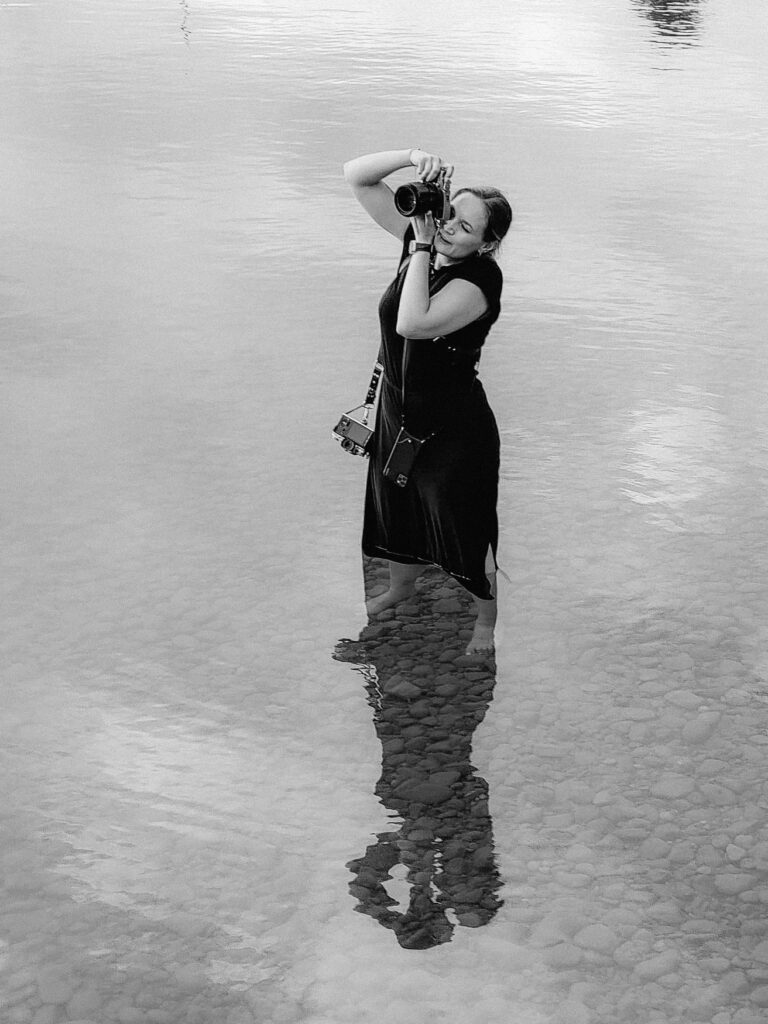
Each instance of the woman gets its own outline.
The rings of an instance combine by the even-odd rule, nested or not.
[[[494,257],[513,217],[508,202],[496,188],[460,189],[454,196],[450,218],[437,223],[431,213],[407,219],[396,210],[393,192],[383,179],[397,171],[413,165],[422,181],[450,180],[454,168],[436,156],[419,149],[374,153],[349,161],[343,169],[356,197],[375,222],[403,243],[398,272],[380,302],[382,380],[374,441],[369,467],[363,536],[363,553],[389,561],[390,588],[367,605],[372,616],[410,596],[423,566],[434,563],[456,579],[475,597],[478,615],[467,653],[491,653],[496,616],[497,491],[500,435],[475,369],[487,333],[499,315],[502,275]],[[401,427],[424,441],[405,485],[399,486],[383,472]]]

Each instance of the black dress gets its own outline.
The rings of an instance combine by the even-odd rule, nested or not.
[[[495,561],[498,541],[497,500],[499,463],[499,436],[496,422],[475,369],[488,331],[499,315],[503,275],[495,261],[477,255],[430,272],[430,296],[458,277],[476,284],[485,295],[489,308],[480,318],[459,331],[431,340],[406,340],[395,332],[397,315],[413,232],[410,225],[405,236],[398,274],[383,295],[379,308],[382,341],[379,358],[384,366],[374,440],[368,472],[362,547],[366,555],[409,564],[436,564],[479,598],[491,599],[485,561],[490,547]],[[401,425],[418,438],[434,433],[421,448],[405,488],[383,476],[383,469]]]

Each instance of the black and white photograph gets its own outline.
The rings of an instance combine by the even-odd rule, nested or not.
[[[0,1024],[766,1024],[768,1009],[768,6],[758,0],[0,0]]]

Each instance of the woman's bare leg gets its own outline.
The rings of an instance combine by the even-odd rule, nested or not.
[[[489,654],[494,652],[494,637],[497,614],[496,564],[491,549],[489,548],[486,564],[486,575],[490,584],[492,599],[486,599],[474,598],[477,611],[477,616],[472,638],[470,639],[467,649],[467,654]]]
[[[415,584],[424,567],[420,564],[407,564],[389,561],[389,567],[390,583],[387,591],[371,599],[366,605],[369,616],[373,616],[413,595],[415,591]]]

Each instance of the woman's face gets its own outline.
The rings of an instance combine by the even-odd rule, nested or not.
[[[453,201],[453,216],[442,223],[435,236],[434,247],[437,253],[452,261],[463,259],[478,252],[483,244],[488,218],[487,210],[483,200],[471,193],[465,192],[456,195]]]

